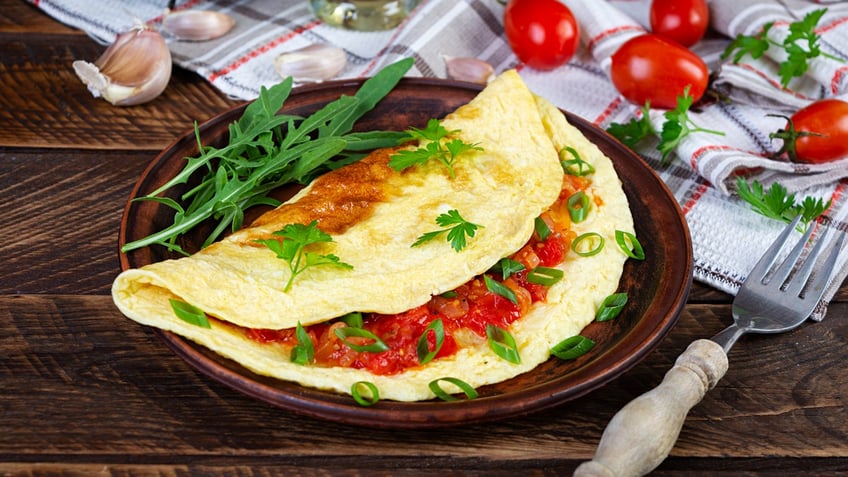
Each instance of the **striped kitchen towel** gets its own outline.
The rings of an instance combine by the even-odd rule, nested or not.
[[[677,198],[691,231],[695,262],[695,279],[734,294],[760,255],[784,225],[758,215],[732,193],[736,176],[741,174],[767,185],[777,181],[800,194],[834,201],[821,223],[848,232],[848,160],[821,167],[800,166],[767,158],[777,147],[767,134],[783,125],[781,120],[765,116],[772,112],[787,112],[820,97],[845,95],[844,64],[827,62],[785,90],[774,86],[774,56],[730,66],[719,57],[733,34],[757,32],[766,21],[775,21],[775,33],[809,10],[826,6],[830,9],[818,28],[830,53],[839,58],[848,58],[848,5],[800,0],[711,0],[714,35],[692,47],[720,77],[716,83],[730,93],[733,101],[700,104],[690,115],[697,124],[726,132],[724,137],[697,133],[681,143],[671,164],[661,166],[655,140],[648,140],[637,149]],[[639,114],[639,108],[620,97],[608,77],[609,57],[625,39],[648,31],[648,0],[561,0],[572,8],[581,26],[581,47],[572,62],[550,71],[537,71],[519,64],[503,35],[503,5],[496,0],[423,0],[404,23],[390,31],[365,33],[342,30],[321,23],[310,13],[307,0],[187,0],[178,2],[176,9],[213,9],[233,16],[237,25],[227,36],[208,42],[168,40],[175,63],[196,73],[232,98],[249,100],[257,96],[260,88],[280,81],[273,66],[275,56],[314,43],[330,43],[344,48],[350,64],[338,77],[364,77],[403,57],[416,58],[411,76],[446,77],[444,56],[475,57],[491,63],[497,72],[516,67],[532,90],[562,108],[605,128],[614,122],[625,122]],[[29,0],[56,20],[81,29],[105,45],[137,22],[160,26],[167,0]],[[820,319],[839,284],[848,274],[848,249],[840,257],[837,274],[814,318]],[[654,111],[652,121],[660,122],[662,111]]]

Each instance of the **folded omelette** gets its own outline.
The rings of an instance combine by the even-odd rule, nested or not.
[[[399,149],[378,150],[359,161],[318,178],[292,198],[239,231],[189,257],[163,261],[121,273],[113,283],[112,296],[121,313],[140,323],[168,330],[199,343],[257,373],[348,394],[355,383],[372,382],[383,399],[413,401],[434,398],[428,383],[450,376],[474,387],[502,381],[532,369],[549,358],[552,345],[577,334],[592,320],[601,301],[616,290],[627,255],[613,246],[601,247],[597,253],[585,257],[567,249],[573,238],[590,232],[614,245],[616,230],[633,233],[633,224],[627,201],[610,160],[565,120],[563,114],[548,102],[532,94],[515,71],[504,72],[476,97],[440,121],[450,135],[476,147],[458,157],[452,171],[433,160],[399,171],[388,165]],[[488,307],[505,310],[510,319],[493,318],[514,338],[520,362],[507,361],[494,353],[485,335],[458,324],[448,325],[451,346],[426,364],[409,363],[409,352],[390,350],[383,361],[406,354],[403,366],[374,368],[374,351],[366,358],[347,349],[345,341],[331,338],[315,344],[326,359],[304,364],[291,362],[295,326],[302,325],[314,341],[320,339],[321,329],[351,313],[365,314],[369,322],[384,321],[383,334],[401,334],[398,330],[385,330],[388,319],[415,315],[419,326],[436,318],[451,319],[456,313],[443,314],[445,296],[481,297],[480,283],[504,257],[523,259],[533,254],[528,241],[538,237],[539,218],[557,216],[564,250],[551,264],[563,274],[560,280],[544,286],[526,285],[534,293],[521,292],[521,305],[506,303]],[[313,245],[313,251],[337,256],[347,267],[315,266],[297,275],[287,290],[291,270],[263,243],[289,224],[312,224],[332,237],[332,241]],[[411,246],[423,235],[438,229],[435,218],[452,210],[478,227],[459,252],[442,238]],[[170,301],[175,299],[201,309],[210,319],[210,329],[177,318]],[[594,170],[577,180],[565,173],[561,158],[565,150],[577,155]],[[578,188],[586,217],[572,222],[563,211]],[[421,142],[402,146],[408,150],[423,146]]]

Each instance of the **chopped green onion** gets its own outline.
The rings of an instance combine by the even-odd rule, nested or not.
[[[628,301],[628,297],[626,293],[622,292],[623,293],[617,293],[610,295],[604,299],[596,313],[596,321],[602,322],[603,321],[607,321],[617,317],[627,302]]]
[[[564,277],[564,272],[559,269],[539,266],[528,272],[526,278],[528,282],[545,286],[551,286],[560,281]]]
[[[428,364],[437,354],[443,345],[445,336],[443,323],[441,319],[436,319],[426,328],[418,340],[417,349],[417,354],[420,365]],[[435,339],[435,344],[434,349],[430,350],[429,339],[429,334],[432,329]]]
[[[311,363],[314,359],[314,347],[310,337],[298,320],[296,327],[296,331],[297,345],[292,348],[290,355],[290,361],[296,364],[305,365]]]
[[[355,351],[362,352],[369,352],[376,353],[389,350],[389,346],[384,343],[381,339],[366,329],[347,326],[349,327],[337,328],[334,331],[335,335],[341,339],[344,343],[347,346]],[[352,343],[347,339],[351,337],[359,337],[373,340],[373,343],[368,345],[359,345]]]
[[[433,393],[439,398],[445,401],[455,401],[459,399],[453,396],[442,388],[440,382],[445,381],[452,384],[461,390],[466,396],[468,400],[474,399],[478,397],[477,391],[471,386],[458,378],[448,377],[443,377],[430,382],[428,386]]]
[[[488,275],[484,275],[484,281],[488,290],[509,300],[513,303],[517,304],[518,302],[517,298],[514,292],[503,284],[492,279]]]
[[[553,355],[562,360],[571,360],[579,357],[586,353],[594,347],[595,343],[593,340],[580,335],[576,335],[562,341],[556,345],[550,350]]]
[[[515,364],[520,364],[520,357],[515,340],[507,330],[491,324],[487,324],[486,330],[489,346],[498,356],[505,360]]]
[[[211,328],[211,325],[205,313],[197,307],[181,301],[173,299],[169,299],[171,307],[177,317],[190,324],[205,328]]]
[[[444,298],[454,298],[458,297],[458,293],[457,292],[452,290],[453,291],[447,291],[439,295],[440,296]]]
[[[537,217],[534,222],[535,231],[539,237],[542,241],[546,240],[551,233],[552,232],[550,228],[547,224],[541,217]]]
[[[354,400],[359,404],[366,407],[376,404],[380,400],[378,388],[373,383],[366,381],[357,381],[351,387],[351,394]],[[370,397],[364,397],[360,391],[360,387],[364,387],[368,390]]]
[[[578,236],[572,241],[571,248],[574,252],[580,256],[585,257],[596,255],[603,249],[605,241],[603,236],[595,232],[588,232]],[[580,247],[585,241],[588,245]],[[591,248],[585,248],[587,247],[593,247]]]
[[[351,312],[339,318],[339,320],[351,327],[358,328],[362,328],[364,323],[363,320],[363,316],[361,312]]]
[[[503,280],[505,280],[514,273],[516,273],[525,270],[526,267],[520,262],[513,260],[509,258],[503,258],[490,270],[494,273],[500,273]]]
[[[645,255],[644,250],[641,244],[634,234],[625,231],[617,230],[616,229],[615,234],[616,241],[622,251],[631,258],[639,260],[645,260]]]
[[[577,191],[568,198],[567,203],[567,208],[570,214],[571,220],[576,223],[584,221],[588,213],[590,206],[589,196],[582,191]]]
[[[564,172],[567,174],[575,176],[583,176],[596,172],[593,166],[582,159],[577,151],[573,147],[566,146],[559,154],[562,167]],[[572,155],[572,159],[563,159],[563,152],[567,152]]]

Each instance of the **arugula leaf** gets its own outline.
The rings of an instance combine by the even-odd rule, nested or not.
[[[842,62],[842,60],[823,52],[819,44],[820,37],[815,31],[816,26],[828,9],[820,9],[808,13],[803,19],[789,24],[788,33],[781,44],[768,38],[768,33],[773,26],[773,22],[766,23],[760,33],[753,36],[739,35],[732,41],[721,55],[723,59],[733,55],[733,63],[737,63],[748,54],[755,59],[759,58],[768,51],[770,47],[782,48],[786,54],[786,59],[780,63],[778,73],[781,85],[785,88],[793,78],[803,76],[809,68],[809,60],[822,56]]]
[[[230,124],[228,143],[220,147],[202,145],[200,126],[194,125],[199,154],[188,158],[182,171],[147,196],[139,197],[136,201],[159,201],[175,210],[174,221],[170,226],[141,239],[125,244],[121,249],[125,252],[156,244],[187,255],[176,240],[210,218],[216,222],[202,246],[208,246],[229,229],[235,230],[241,227],[245,209],[259,204],[280,205],[269,194],[275,189],[288,183],[307,183],[324,168],[334,167],[357,160],[362,156],[359,152],[371,147],[395,146],[407,134],[395,132],[352,133],[351,129],[356,121],[391,91],[413,64],[413,58],[406,58],[384,68],[365,82],[353,96],[342,96],[306,118],[278,113],[292,90],[293,80],[288,78],[270,88],[262,88],[259,97],[247,106],[239,119]],[[191,181],[197,181],[197,185],[180,195],[181,206],[174,198],[166,202],[160,194]]]
[[[460,155],[473,150],[482,151],[483,149],[476,145],[467,143],[457,138],[446,141],[449,136],[459,133],[459,130],[448,131],[437,119],[430,119],[425,129],[409,128],[407,132],[411,139],[417,139],[425,144],[415,149],[402,150],[390,157],[389,166],[397,171],[401,171],[409,167],[422,164],[432,159],[438,160],[448,168],[450,176],[454,179],[455,175],[453,164]]]
[[[334,242],[331,236],[317,228],[317,221],[312,221],[309,225],[297,224],[288,224],[281,230],[272,233],[280,239],[269,239],[255,240],[264,245],[274,252],[278,258],[287,261],[291,273],[284,289],[287,293],[290,289],[296,276],[311,267],[323,265],[331,265],[345,269],[353,269],[351,265],[340,261],[339,257],[332,254],[320,254],[306,251],[307,246],[318,243]]]
[[[736,182],[738,195],[743,200],[751,205],[753,210],[763,216],[789,223],[798,215],[802,215],[799,225],[799,231],[804,232],[809,224],[825,212],[830,206],[833,201],[829,200],[825,203],[821,198],[815,199],[811,197],[806,197],[798,204],[794,193],[790,194],[784,186],[776,182],[771,185],[766,191],[762,184],[755,180],[750,185],[743,177],[738,177]]]
[[[451,244],[452,248],[457,252],[461,251],[467,245],[466,236],[470,238],[474,237],[479,226],[464,219],[456,209],[451,209],[446,213],[440,214],[435,221],[443,229],[424,233],[410,246],[415,247],[432,240],[446,232],[447,232],[447,239]]]

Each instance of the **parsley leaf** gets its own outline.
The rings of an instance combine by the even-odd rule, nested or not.
[[[430,119],[425,129],[409,128],[406,132],[412,139],[416,139],[426,144],[415,149],[402,150],[390,157],[389,166],[398,171],[417,165],[423,164],[432,159],[438,160],[447,167],[451,178],[456,176],[452,165],[460,155],[473,150],[482,151],[483,149],[474,144],[467,143],[457,138],[446,140],[449,136],[459,133],[460,129],[448,131],[437,119]]]
[[[822,51],[819,43],[820,37],[815,31],[816,26],[828,9],[820,9],[808,13],[803,19],[789,24],[788,33],[781,44],[768,38],[768,32],[774,26],[773,22],[766,23],[761,32],[753,36],[739,35],[731,42],[722,54],[722,58],[733,56],[732,63],[737,63],[748,54],[755,59],[760,58],[771,47],[782,48],[786,54],[786,59],[780,63],[778,73],[781,85],[785,88],[793,78],[803,76],[809,68],[809,60],[821,56],[836,60],[841,60]]]
[[[795,194],[790,194],[786,188],[780,184],[775,182],[767,190],[755,179],[750,185],[743,177],[737,177],[737,192],[739,197],[751,205],[754,211],[766,217],[790,223],[796,215],[801,215],[799,230],[803,232],[809,224],[825,212],[831,206],[831,200],[824,202],[821,198],[815,199],[811,197],[805,197],[799,204],[796,200]]]
[[[461,251],[467,245],[466,236],[470,238],[474,237],[479,226],[464,219],[455,208],[445,213],[439,215],[435,221],[443,229],[424,233],[410,246],[415,247],[434,239],[446,232],[447,234],[447,239],[451,244],[452,248],[457,252]]]
[[[281,230],[272,233],[282,239],[273,239],[255,240],[264,245],[274,252],[278,258],[288,262],[291,274],[283,291],[289,291],[296,276],[308,268],[321,265],[331,265],[346,269],[353,269],[351,265],[340,261],[339,257],[332,254],[320,254],[306,251],[307,246],[317,243],[333,242],[331,236],[317,228],[317,221],[312,221],[309,225],[297,224],[288,224]]]
[[[662,126],[660,142],[656,148],[662,153],[661,164],[665,166],[668,162],[668,157],[677,147],[683,139],[691,134],[701,132],[724,136],[724,132],[702,128],[693,122],[689,117],[688,112],[693,102],[693,98],[689,93],[689,85],[684,90],[683,95],[677,97],[677,107],[664,113],[665,121]]]
[[[647,102],[641,109],[642,115],[638,118],[632,118],[629,122],[624,124],[616,123],[611,123],[608,127],[606,131],[632,149],[644,139],[656,133],[650,120],[650,103]]]

